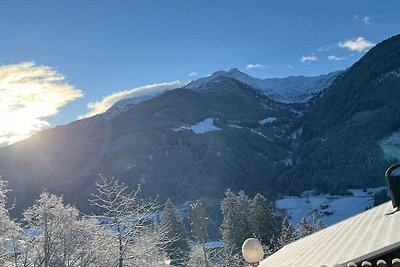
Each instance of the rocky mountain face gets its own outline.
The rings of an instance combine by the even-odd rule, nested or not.
[[[396,36],[378,45],[348,70],[312,78],[300,77],[260,80],[249,76],[235,69],[225,72],[219,72],[191,83],[185,87],[169,91],[147,99],[125,100],[115,105],[106,113],[41,132],[26,140],[0,149],[0,175],[10,182],[16,202],[16,214],[31,203],[42,190],[64,195],[65,199],[76,204],[84,211],[90,211],[87,200],[94,191],[98,173],[117,177],[133,187],[140,183],[144,197],[172,198],[176,203],[203,197],[221,197],[225,189],[244,190],[249,194],[259,192],[271,196],[282,194],[296,194],[306,189],[316,188],[322,192],[329,191],[343,193],[348,187],[383,184],[382,173],[387,164],[394,161],[393,156],[384,153],[383,146],[396,150],[396,133],[399,129],[400,80],[399,76],[400,38]]]

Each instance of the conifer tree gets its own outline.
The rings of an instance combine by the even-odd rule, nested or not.
[[[178,212],[170,200],[168,199],[164,205],[164,211],[162,219],[161,224],[163,228],[168,229],[166,237],[169,241],[165,248],[166,253],[171,260],[171,266],[184,266],[188,260],[190,249],[188,237],[183,223],[180,217]]]
[[[256,236],[264,246],[271,246],[273,241],[272,240],[277,233],[278,232],[277,227],[277,223],[276,216],[273,205],[268,201],[265,197],[258,193],[253,199],[250,207],[254,222],[254,231]]]
[[[238,195],[234,194],[231,190],[227,190],[224,198],[221,204],[221,208],[223,217],[223,222],[221,228],[222,237],[224,244],[225,249],[230,251],[234,254],[239,252],[244,241],[248,238],[254,236],[254,228],[255,222],[250,209],[251,201],[246,194],[241,190]]]
[[[314,222],[313,227],[313,232],[316,232],[321,230],[325,228],[326,227],[324,223],[319,219],[318,219]]]
[[[295,234],[295,230],[292,225],[290,221],[287,217],[285,217],[282,222],[282,224],[280,236],[278,240],[279,247],[282,247],[290,243],[295,240],[296,236]]]
[[[313,233],[313,229],[312,224],[311,226],[309,222],[306,218],[302,217],[300,221],[300,226],[297,232],[297,237],[298,239],[306,236],[312,233]]]

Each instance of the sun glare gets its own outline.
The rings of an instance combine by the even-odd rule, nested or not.
[[[66,83],[65,78],[50,67],[44,66],[35,66],[33,62],[27,62],[18,64],[0,66],[0,146],[11,144],[26,138],[36,132],[44,129],[50,126],[44,118],[58,113],[59,108],[79,97],[83,97],[81,91]]]

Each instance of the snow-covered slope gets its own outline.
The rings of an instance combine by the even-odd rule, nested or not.
[[[191,130],[196,134],[201,134],[213,131],[217,131],[221,130],[221,129],[215,126],[213,118],[209,118],[190,126],[181,126],[177,128],[174,128],[173,131],[178,132],[178,131]]]
[[[374,194],[386,188],[384,187],[379,187],[377,188],[370,188],[365,191],[361,189],[351,189],[353,196],[337,196],[323,195],[317,196],[311,195],[307,197],[305,193],[300,197],[293,196],[284,198],[276,201],[277,208],[285,210],[291,221],[292,225],[299,227],[300,218],[310,218],[313,214],[323,221],[324,224],[329,226],[361,212],[368,208],[374,207]]]
[[[235,68],[228,71],[219,71],[209,76],[204,77],[194,81],[185,86],[184,88],[195,90],[203,88],[212,80],[220,76],[232,78],[264,92],[268,96],[273,99],[280,102],[287,103],[306,102],[313,96],[320,91],[328,87],[337,75],[341,73],[340,71],[327,74],[315,77],[296,76],[292,76],[285,78],[258,79],[250,76]],[[148,100],[161,93],[166,90],[149,90],[147,93],[143,92],[141,96],[124,99],[117,102],[106,111],[104,115],[106,119],[112,118],[137,104]]]
[[[105,119],[110,119],[134,106],[135,105],[139,103],[150,99],[157,95],[158,94],[147,94],[149,95],[145,95],[138,97],[134,97],[126,99],[123,99],[117,102],[110,107],[103,115],[107,118]]]
[[[334,72],[328,74],[315,77],[295,76],[291,76],[284,78],[280,78],[260,79],[252,77],[235,68],[228,71],[219,71],[209,76],[207,76],[191,82],[185,88],[196,90],[200,90],[205,87],[206,87],[208,82],[220,76],[223,76],[235,79],[262,91],[268,96],[277,101],[285,103],[306,102],[313,96],[322,90],[328,87],[339,74],[343,72],[340,71]]]
[[[399,132],[395,132],[391,135],[380,142],[381,149],[383,150],[384,154],[390,157],[396,157],[394,158],[400,159],[400,130]]]

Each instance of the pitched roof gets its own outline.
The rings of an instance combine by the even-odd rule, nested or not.
[[[377,256],[383,253],[400,247],[400,212],[393,213],[393,208],[391,202],[387,202],[381,205],[352,217],[287,245],[261,262],[259,266],[264,267],[272,266],[287,267],[299,266],[302,267],[319,267],[323,265],[330,266],[337,264],[344,266],[350,261],[358,262],[373,257]]]

